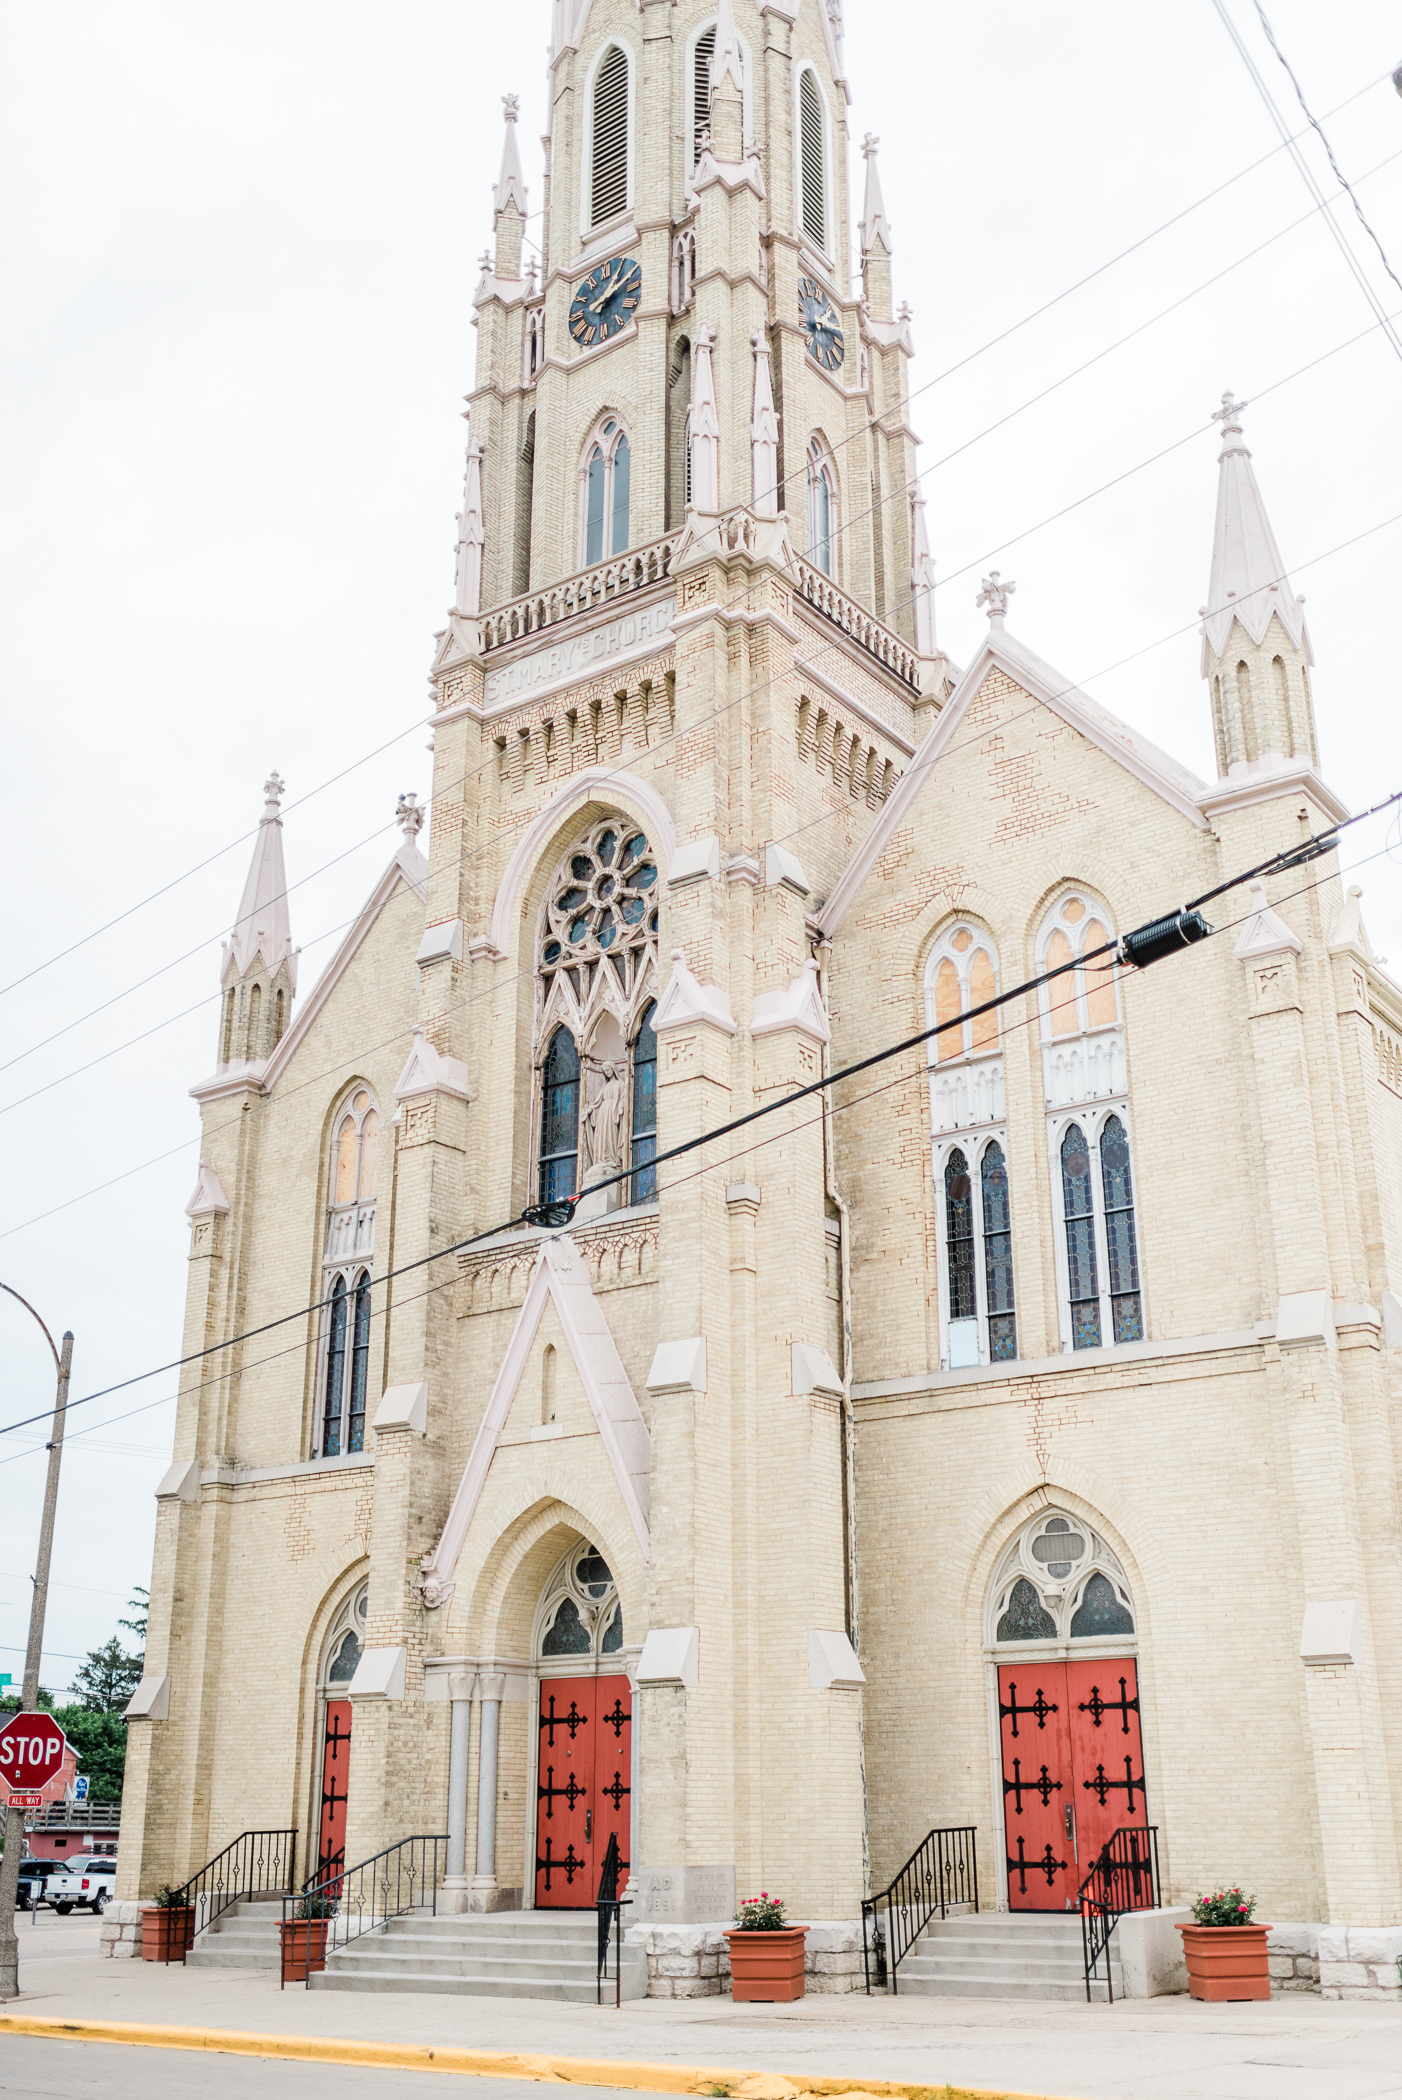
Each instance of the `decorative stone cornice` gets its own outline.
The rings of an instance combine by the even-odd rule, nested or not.
[[[441,1092],[470,1103],[474,1096],[465,1062],[454,1057],[442,1055],[432,1043],[423,1024],[416,1024],[413,1029],[410,1053],[393,1090],[393,1098],[401,1103]]]

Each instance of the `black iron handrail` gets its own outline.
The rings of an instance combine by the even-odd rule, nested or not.
[[[276,1896],[295,1887],[296,1828],[243,1832],[170,1896],[169,1909],[173,1914],[189,1908],[194,1914],[180,1934],[180,1946],[174,1946],[174,1916],[165,1938],[164,1962],[168,1965],[178,1954],[183,1966],[192,1941],[237,1900],[250,1895]]]
[[[446,1858],[447,1834],[411,1836],[348,1869],[338,1859],[304,1886],[300,1894],[283,1897],[281,1983],[302,1980],[309,1989],[311,1976],[325,1967],[329,1955],[369,1932],[382,1931],[391,1919],[425,1907],[435,1916],[440,1873],[440,1847]],[[288,1925],[306,1926],[300,1937],[300,1952],[295,1934],[289,1947]]]
[[[615,2005],[621,2008],[622,1936],[622,1910],[631,1899],[619,1895],[619,1881],[622,1865],[616,1830],[610,1836],[603,1863],[596,1902],[598,1926],[596,1986],[596,2003],[602,2004],[603,1985],[606,1980],[610,1933],[615,1936]]]
[[[1114,2002],[1109,1945],[1119,1918],[1129,1911],[1159,1908],[1160,1892],[1156,1826],[1121,1826],[1105,1843],[1077,1893],[1081,1918],[1086,1996],[1090,2002],[1093,1980],[1103,1955],[1108,2001]]]
[[[871,1994],[874,1956],[877,1986],[886,1985],[896,1995],[898,1965],[935,1913],[944,1918],[951,1907],[966,1906],[977,1912],[978,1900],[975,1826],[932,1829],[884,1891],[863,1900],[863,1960],[866,1991]],[[884,1932],[880,1909],[885,1906]]]

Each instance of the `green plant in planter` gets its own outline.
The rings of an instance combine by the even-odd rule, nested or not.
[[[309,1891],[298,1899],[293,1910],[294,1921],[299,1922],[325,1920],[336,1915],[337,1903],[333,1896],[325,1889]]]
[[[747,1931],[771,1931],[787,1929],[783,1900],[763,1892],[756,1898],[742,1899],[735,1921],[739,1929]]]
[[[1200,1894],[1192,1905],[1194,1920],[1199,1926],[1214,1927],[1244,1926],[1251,1923],[1256,1901],[1255,1896],[1245,1897],[1239,1887],[1219,1890],[1206,1896]]]
[[[156,1890],[152,1900],[156,1909],[190,1908],[188,1898],[183,1888],[177,1888],[166,1882]]]

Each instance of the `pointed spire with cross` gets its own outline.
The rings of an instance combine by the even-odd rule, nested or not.
[[[1243,435],[1241,420],[1241,413],[1248,404],[1235,399],[1229,389],[1221,396],[1221,407],[1212,413],[1212,420],[1222,425],[1223,451],[1221,456],[1225,456],[1229,450],[1238,449],[1245,451],[1245,446],[1233,447],[1231,443],[1232,438],[1241,439]]]
[[[879,136],[869,132],[862,138],[861,149],[866,165],[863,213],[860,224],[861,244],[864,253],[872,251],[879,241],[889,255],[893,247],[890,228],[885,210],[877,159]]]

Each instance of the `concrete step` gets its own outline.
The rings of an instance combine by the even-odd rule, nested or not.
[[[898,1989],[912,1995],[1076,2001],[1085,1999],[1084,1960],[1079,1917],[1051,1913],[1006,1913],[933,1920],[899,1964]],[[1103,2001],[1107,1995],[1102,1973],[1092,1984],[1091,1999]],[[1117,1997],[1122,1991],[1120,1963],[1111,1961],[1111,1982]]]
[[[281,1898],[261,1895],[252,1899],[240,1898],[198,1935],[185,1960],[188,1967],[204,1968],[276,1970],[280,1967],[279,1925],[282,1917]]]
[[[342,1991],[398,1991],[537,1998],[580,2004],[596,2002],[597,1928],[593,1914],[515,1913],[438,1917],[420,1912],[401,1917],[331,1953],[325,1970],[311,1977],[312,1988]],[[624,1948],[623,1996],[631,2000],[646,1996],[647,1961],[640,1950]],[[604,1985],[605,1996],[613,1996],[612,1979]]]

